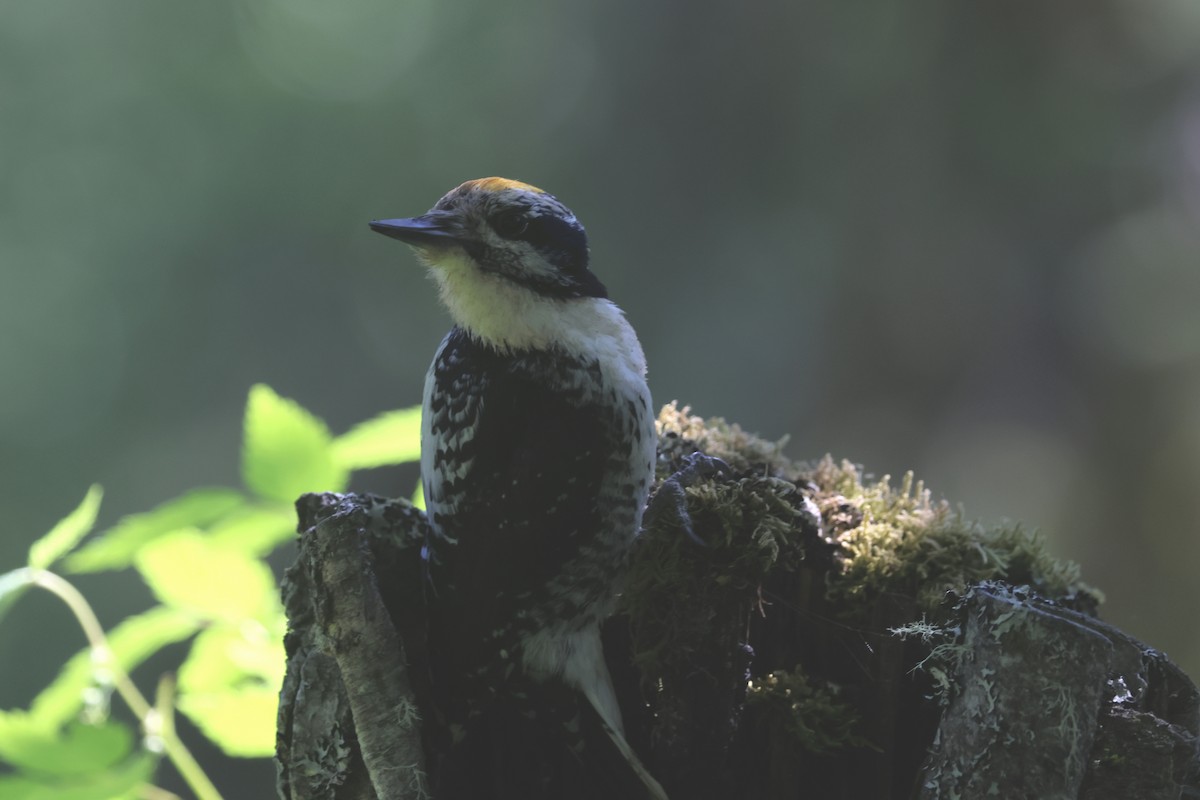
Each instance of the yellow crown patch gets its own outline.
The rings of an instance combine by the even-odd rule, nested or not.
[[[523,182],[499,177],[487,177],[466,182],[464,188],[469,186],[487,192],[498,192],[508,189],[514,189],[530,191],[542,194],[547,193],[539,188]]]

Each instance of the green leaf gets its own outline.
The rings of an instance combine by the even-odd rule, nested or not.
[[[101,536],[68,559],[67,566],[73,572],[92,572],[107,569],[120,569],[130,566],[137,551],[143,546],[159,537],[181,528],[202,527],[222,518],[245,504],[245,499],[239,491],[225,488],[198,488],[162,504],[151,511],[125,517]]]
[[[263,498],[291,503],[300,495],[309,492],[335,492],[344,490],[348,479],[348,470],[334,462],[331,435],[323,422],[293,401],[279,396],[266,385],[258,384],[251,388],[245,415],[242,461],[243,480],[249,489]]]
[[[46,569],[74,547],[94,526],[103,493],[101,486],[93,484],[89,489],[83,500],[77,508],[59,522],[47,533],[30,546],[28,565],[40,569]]]
[[[0,712],[0,758],[23,770],[58,775],[78,775],[105,769],[116,764],[132,752],[133,734],[126,725],[112,721],[94,725],[72,722],[63,729],[46,725],[23,711]]]
[[[425,499],[422,485],[419,481],[413,493],[411,502],[414,507],[422,511],[426,510]]]
[[[166,645],[183,640],[194,634],[200,625],[194,616],[171,608],[157,607],[146,612],[127,618],[110,631],[107,638],[113,659],[125,672],[129,672]],[[78,714],[84,703],[85,691],[96,684],[96,672],[104,667],[95,663],[90,649],[85,649],[68,660],[54,681],[32,701],[30,715],[40,724],[52,727],[61,726]]]
[[[137,789],[151,781],[159,760],[157,756],[147,753],[139,754],[107,770],[86,775],[67,778],[47,776],[13,775],[0,776],[0,796],[6,800],[132,800],[140,796]]]
[[[279,694],[279,687],[255,686],[221,692],[181,696],[178,701],[179,708],[206,736],[230,756],[248,758],[266,758],[274,754]]]
[[[274,753],[279,690],[285,667],[281,620],[278,630],[243,625],[213,627],[198,636],[189,656],[179,672],[177,705],[182,712],[229,755],[241,757],[265,757]]]
[[[364,469],[416,461],[420,459],[421,406],[387,412],[356,426],[333,441],[333,456],[336,463],[347,469]]]
[[[142,549],[135,558],[135,565],[157,598],[165,605],[193,612],[204,618],[237,621],[246,619],[271,620],[279,613],[280,603],[274,577],[266,565],[237,548],[215,542],[211,538],[196,530],[180,530],[157,539]]]
[[[296,534],[296,514],[292,507],[273,505],[250,507],[231,515],[212,526],[207,533],[215,544],[232,548],[257,557],[267,555],[281,543],[293,539]]]

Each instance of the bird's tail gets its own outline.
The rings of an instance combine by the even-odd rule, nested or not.
[[[584,740],[585,758],[594,761],[597,768],[606,763],[612,764],[613,775],[621,774],[624,787],[613,787],[621,794],[611,794],[612,798],[637,798],[641,800],[668,800],[667,794],[659,783],[650,773],[626,741],[622,733],[613,728],[590,697],[585,699],[580,708],[581,733],[592,731]]]
[[[435,768],[436,796],[441,800],[491,800],[668,800],[667,795],[617,730],[607,722],[600,710],[581,692],[558,681],[531,683],[495,699],[488,709],[470,721],[461,740]]]

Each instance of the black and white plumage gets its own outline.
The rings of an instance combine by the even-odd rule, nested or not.
[[[600,645],[600,623],[612,612],[623,570],[639,528],[654,469],[656,438],[642,350],[634,332],[590,270],[586,235],[574,215],[553,196],[521,182],[491,177],[461,184],[421,217],[373,222],[371,228],[412,245],[435,279],[455,325],[442,342],[427,375],[424,398],[421,471],[431,530],[426,556],[432,593],[429,645],[436,696],[456,735],[469,737],[472,719],[496,704],[520,702],[541,687],[558,687],[543,696],[560,698],[551,710],[568,732],[578,729],[581,709],[571,702],[585,703],[632,760],[620,736],[621,718]]]

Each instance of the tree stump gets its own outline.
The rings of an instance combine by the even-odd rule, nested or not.
[[[618,614],[605,625],[605,650],[633,749],[672,798],[738,800],[969,798],[1200,799],[1200,695],[1190,680],[1161,654],[1096,619],[1098,593],[1080,581],[1076,567],[1049,557],[1038,534],[1016,526],[989,528],[970,522],[906,475],[900,486],[866,479],[858,467],[826,458],[814,464],[792,463],[773,445],[719,420],[703,421],[671,405],[660,414],[660,480],[696,451],[723,458],[731,468],[685,487],[694,538],[667,518],[652,518],[638,543]],[[307,496],[299,501],[300,556],[285,578],[288,667],[281,695],[277,753],[280,795],[284,800],[437,798],[424,770],[441,746],[424,721],[432,718],[423,652],[425,608],[419,552],[427,522],[408,502],[351,494]]]

